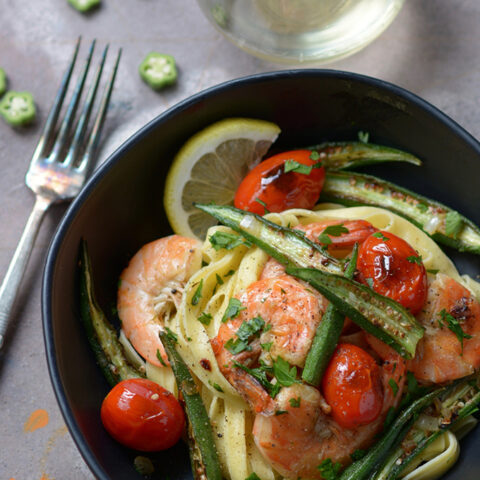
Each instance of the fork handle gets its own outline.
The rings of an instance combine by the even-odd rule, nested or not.
[[[45,213],[53,201],[49,198],[37,195],[34,207],[29,217],[21,238],[10,263],[7,272],[0,288],[0,349],[2,348],[5,336],[11,317],[11,312],[13,308],[20,284],[22,280],[37,234]]]

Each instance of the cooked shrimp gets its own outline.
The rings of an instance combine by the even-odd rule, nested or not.
[[[427,383],[443,383],[464,377],[475,372],[480,366],[480,304],[469,291],[455,280],[443,274],[439,273],[433,281],[429,284],[427,300],[421,312],[417,315],[417,319],[425,328],[424,336],[418,343],[414,359],[407,362],[407,369],[411,371],[418,380]],[[367,341],[380,357],[384,358],[394,351],[384,343],[370,335],[366,334]]]
[[[339,462],[344,466],[351,462],[350,456],[355,450],[368,448],[374,440],[377,433],[381,431],[387,413],[390,407],[397,405],[403,388],[405,367],[403,361],[397,356],[382,366],[383,404],[380,415],[370,423],[351,429],[344,428],[334,421],[325,408],[325,400],[316,388],[303,384],[295,384],[290,387],[282,389],[274,401],[274,409],[277,414],[260,413],[255,418],[253,432],[255,442],[263,455],[280,474],[287,478],[302,478],[317,479],[322,477],[318,467],[328,457],[334,463]],[[392,378],[398,386],[398,391],[394,394],[390,384]]]
[[[369,235],[378,230],[366,220],[346,220],[326,219],[321,221],[305,225],[298,225],[295,229],[305,232],[307,238],[316,243],[319,243],[319,236],[328,227],[336,225],[345,227],[348,231],[337,236],[329,235],[331,242],[328,246],[328,251],[333,255],[340,258],[345,257],[352,249],[355,243],[361,244]],[[274,259],[269,259],[264,268],[262,273],[261,278],[272,278],[284,274],[284,267]]]
[[[154,365],[162,366],[156,354],[158,350],[166,364],[168,360],[158,335],[161,325],[175,312],[179,305],[185,283],[201,265],[201,242],[195,239],[173,235],[152,242],[145,245],[137,252],[121,275],[117,303],[118,312],[123,331],[134,347],[144,358]]]
[[[470,291],[453,279],[443,274],[439,273],[429,286],[427,300],[423,310],[417,317],[418,321],[425,327],[425,334],[418,344],[415,357],[408,365],[417,379],[425,382],[442,383],[466,376],[473,373],[480,367],[480,304],[473,296]]]
[[[292,365],[303,366],[317,328],[327,304],[326,300],[320,295],[312,292],[291,277],[285,275],[277,278],[260,280],[250,285],[240,299],[245,308],[238,317],[225,323],[220,327],[217,337],[211,341],[221,372],[241,394],[255,411],[262,411],[268,403],[262,391],[268,396],[259,383],[244,371],[234,366],[233,361],[249,366],[254,365],[260,357],[268,363],[280,356]],[[224,346],[227,341],[235,338],[235,334],[242,323],[260,315],[269,328],[264,328],[259,337],[249,345],[250,349],[233,356]],[[263,350],[261,344],[270,344],[269,351]]]

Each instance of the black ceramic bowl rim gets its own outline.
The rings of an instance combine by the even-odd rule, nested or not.
[[[450,129],[465,142],[480,154],[480,143],[461,126],[434,106],[416,95],[400,87],[386,81],[363,75],[341,71],[322,69],[298,69],[263,73],[232,80],[225,82],[194,95],[180,102],[152,120],[129,138],[118,148],[111,155],[95,172],[66,212],[57,229],[50,245],[46,261],[42,285],[42,305],[43,331],[49,372],[55,395],[66,424],[81,454],[94,475],[103,480],[110,480],[98,464],[84,438],[69,406],[59,374],[57,362],[53,335],[51,302],[52,296],[52,285],[56,262],[60,247],[76,214],[81,208],[85,200],[125,153],[138,143],[152,130],[192,105],[238,85],[260,82],[271,81],[287,77],[335,77],[341,80],[351,80],[387,91],[409,102],[426,111]]]

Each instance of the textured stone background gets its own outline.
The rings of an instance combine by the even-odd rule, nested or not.
[[[258,60],[237,49],[218,34],[202,16],[195,2],[191,0],[103,0],[103,7],[87,17],[70,8],[65,0],[0,0],[0,64],[8,73],[11,89],[29,91],[34,93],[39,113],[36,124],[23,130],[13,130],[0,119],[0,279],[3,277],[33,204],[33,197],[23,182],[30,158],[62,73],[71,55],[78,34],[83,36],[82,57],[90,40],[97,37],[99,49],[109,41],[113,50],[123,46],[124,53],[109,113],[100,156],[100,162],[142,125],[179,101],[203,89],[230,79],[255,73],[285,68]],[[47,372],[41,327],[40,294],[43,264],[48,245],[64,207],[56,207],[47,215],[38,238],[21,291],[7,347],[0,358],[0,479],[30,480],[91,479],[92,475],[77,451],[57,406]],[[480,138],[480,3],[476,0],[407,0],[397,19],[380,38],[358,54],[327,67],[371,75],[397,84],[419,95],[443,110],[475,136]],[[143,56],[153,49],[173,54],[178,62],[180,74],[177,86],[162,93],[154,93],[138,78],[137,67]],[[31,413],[39,411],[48,422],[29,423]]]

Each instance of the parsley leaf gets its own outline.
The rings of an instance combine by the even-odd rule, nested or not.
[[[212,315],[204,312],[202,312],[202,314],[196,319],[199,321],[204,325],[208,326],[213,318]]]
[[[231,250],[236,247],[242,245],[251,246],[250,242],[246,241],[240,236],[238,235],[220,231],[218,231],[209,237],[209,240],[213,248],[217,251],[223,248],[227,250]]]
[[[235,270],[231,270],[233,269],[229,270],[225,275],[223,275],[224,278],[230,276],[232,276],[235,272]]]
[[[291,171],[297,173],[308,175],[311,173],[313,167],[311,166],[305,165],[296,161],[291,159],[287,159],[284,164],[284,172],[287,173]]]
[[[323,232],[321,232],[331,236],[338,237],[342,235],[344,233],[349,233],[348,227],[347,229],[344,225],[345,224],[340,224],[336,225],[333,225],[327,226]]]
[[[388,241],[390,239],[381,233],[383,232],[378,231],[374,233],[373,232],[372,236],[380,239],[384,241]]]
[[[412,255],[407,257],[407,261],[408,261],[411,263],[415,263],[419,265],[423,264],[422,263],[422,257],[421,255],[415,256]]]
[[[244,479],[246,480],[261,480],[259,476],[254,472],[252,472],[249,476]]]
[[[396,397],[397,394],[399,389],[398,385],[393,378],[390,378],[388,382],[389,385],[392,390],[394,396]]]
[[[436,275],[439,271],[438,269],[427,269],[426,271],[431,274],[432,274]]]
[[[461,216],[458,212],[454,211],[449,211],[445,217],[445,232],[447,236],[452,236],[455,240],[462,229],[463,225],[463,221]]]
[[[324,480],[337,480],[339,472],[342,467],[342,465],[338,462],[334,464],[330,458],[327,458],[317,467],[321,474]]]
[[[285,410],[276,410],[275,412],[275,416],[278,416],[283,414],[287,414],[289,412]]]
[[[231,319],[235,318],[239,315],[240,311],[244,310],[247,307],[243,307],[241,301],[235,298],[231,298],[222,318],[222,322],[224,323]]]
[[[279,392],[282,387],[278,384],[272,384],[268,379],[265,372],[269,371],[269,367],[262,365],[259,367],[251,369],[236,361],[233,361],[234,365],[248,373],[258,381],[269,393],[273,399]]]
[[[198,304],[202,296],[203,281],[203,277],[194,293],[191,300],[191,304],[194,306]]]
[[[299,408],[301,403],[301,397],[297,397],[299,398],[290,398],[289,401],[290,405],[294,408]]]
[[[167,333],[167,337],[172,341],[175,343],[178,343],[178,339],[177,335],[170,329],[171,328],[165,327],[165,329]]]
[[[264,215],[270,213],[270,212],[267,207],[266,203],[258,198],[255,198],[255,202],[256,202],[263,206],[264,208]]]
[[[249,349],[249,347],[248,342],[240,339],[236,339],[230,338],[224,345],[225,349],[229,351],[232,355],[236,355],[244,351]],[[251,351],[251,346],[250,349]]]
[[[358,138],[360,142],[364,143],[368,143],[369,141],[369,132],[359,131],[358,134]]]
[[[472,336],[464,332],[458,320],[444,309],[439,312],[440,318],[438,321],[440,327],[443,327],[446,322],[448,328],[454,333],[461,344],[462,351],[463,353],[463,340],[472,338]]]
[[[267,342],[265,343],[261,343],[260,345],[262,349],[266,351],[270,351],[273,344],[273,342]]]
[[[214,389],[222,393],[224,392],[222,388],[216,383],[213,383],[212,385]]]
[[[325,245],[329,245],[333,242],[328,236],[338,237],[345,233],[349,233],[349,231],[342,223],[337,225],[331,225],[326,227],[323,231],[318,237],[320,243]]]
[[[156,354],[156,356],[159,361],[163,366],[167,367],[167,365],[163,359],[163,358],[159,350],[160,349],[157,349]]]
[[[367,452],[366,450],[360,449],[356,449],[350,456],[353,461],[355,461],[359,460],[365,456]]]
[[[218,273],[216,275],[217,284],[219,285],[223,285],[224,284],[224,280],[222,279]]]
[[[279,385],[287,387],[297,382],[296,376],[297,374],[297,368],[294,366],[290,367],[289,363],[281,357],[279,355],[273,365],[273,371]]]

